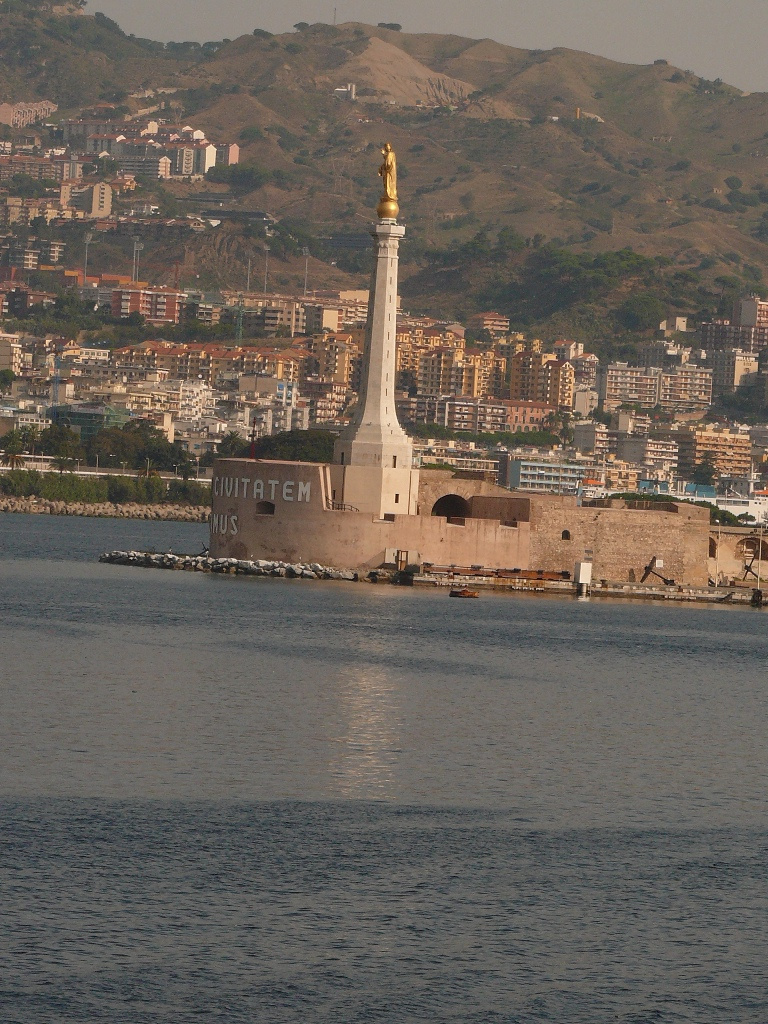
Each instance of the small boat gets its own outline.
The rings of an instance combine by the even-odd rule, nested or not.
[[[472,590],[466,587],[461,588],[450,588],[449,596],[453,598],[479,598],[479,592],[475,590]]]

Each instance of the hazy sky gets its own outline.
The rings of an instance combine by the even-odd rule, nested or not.
[[[118,21],[124,31],[160,40],[216,40],[249,32],[258,27],[276,32],[289,31],[297,21],[332,23],[335,9],[337,21],[400,22],[405,31],[454,33],[475,38],[490,37],[497,41],[526,48],[568,47],[634,63],[649,63],[660,57],[711,79],[719,77],[744,89],[768,91],[768,63],[764,57],[768,34],[768,0],[438,0],[283,0],[277,4],[274,0],[89,0],[87,13],[100,11]]]

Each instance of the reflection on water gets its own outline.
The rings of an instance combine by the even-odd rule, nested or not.
[[[329,796],[349,799],[392,799],[396,797],[394,769],[401,753],[402,714],[397,683],[384,669],[370,666],[350,666],[340,670],[335,689],[344,728],[343,733],[335,738],[338,745],[329,765],[330,773],[335,785]]]

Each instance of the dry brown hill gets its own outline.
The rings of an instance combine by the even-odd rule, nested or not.
[[[376,171],[381,143],[391,139],[399,156],[402,216],[409,228],[403,253],[408,273],[423,265],[425,252],[459,245],[480,232],[494,237],[505,227],[528,239],[589,252],[625,249],[667,257],[692,273],[740,278],[744,286],[759,286],[768,250],[768,94],[747,95],[719,81],[710,82],[661,60],[642,67],[563,48],[533,51],[454,36],[404,33],[362,24],[314,25],[281,36],[263,32],[204,47],[132,39],[104,16],[70,15],[53,18],[40,0],[36,17],[25,17],[17,0],[0,6],[0,99],[47,95],[65,108],[115,96],[130,110],[140,105],[131,93],[158,85],[174,87],[185,118],[203,127],[215,140],[240,139],[243,166],[258,169],[257,175],[220,181],[229,208],[243,212],[260,209],[300,224],[316,236],[365,235],[380,190]],[[209,186],[173,185],[185,212],[194,209],[194,195]],[[357,87],[356,103],[337,98],[333,90],[352,81]],[[337,262],[350,270],[363,263],[344,249]]]

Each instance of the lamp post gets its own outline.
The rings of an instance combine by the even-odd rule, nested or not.
[[[305,259],[305,264],[304,285],[303,294],[305,298],[307,294],[308,278],[308,262],[310,251],[308,247],[302,247],[302,253]]]
[[[88,251],[90,242],[93,240],[93,235],[90,231],[85,233],[84,237],[85,251],[83,277],[83,284],[85,288],[87,285]]]
[[[761,522],[759,530],[758,551],[757,589],[760,590],[761,581],[762,555],[763,533],[763,526]]]
[[[247,267],[247,277],[246,294],[250,293],[251,269],[252,261],[251,257],[249,257]]]
[[[144,248],[144,245],[138,238],[134,238],[133,255],[133,282],[138,282],[140,255]]]
[[[268,288],[268,279],[269,257],[270,247],[267,245],[264,246],[265,258],[264,285],[264,295],[266,296]]]

